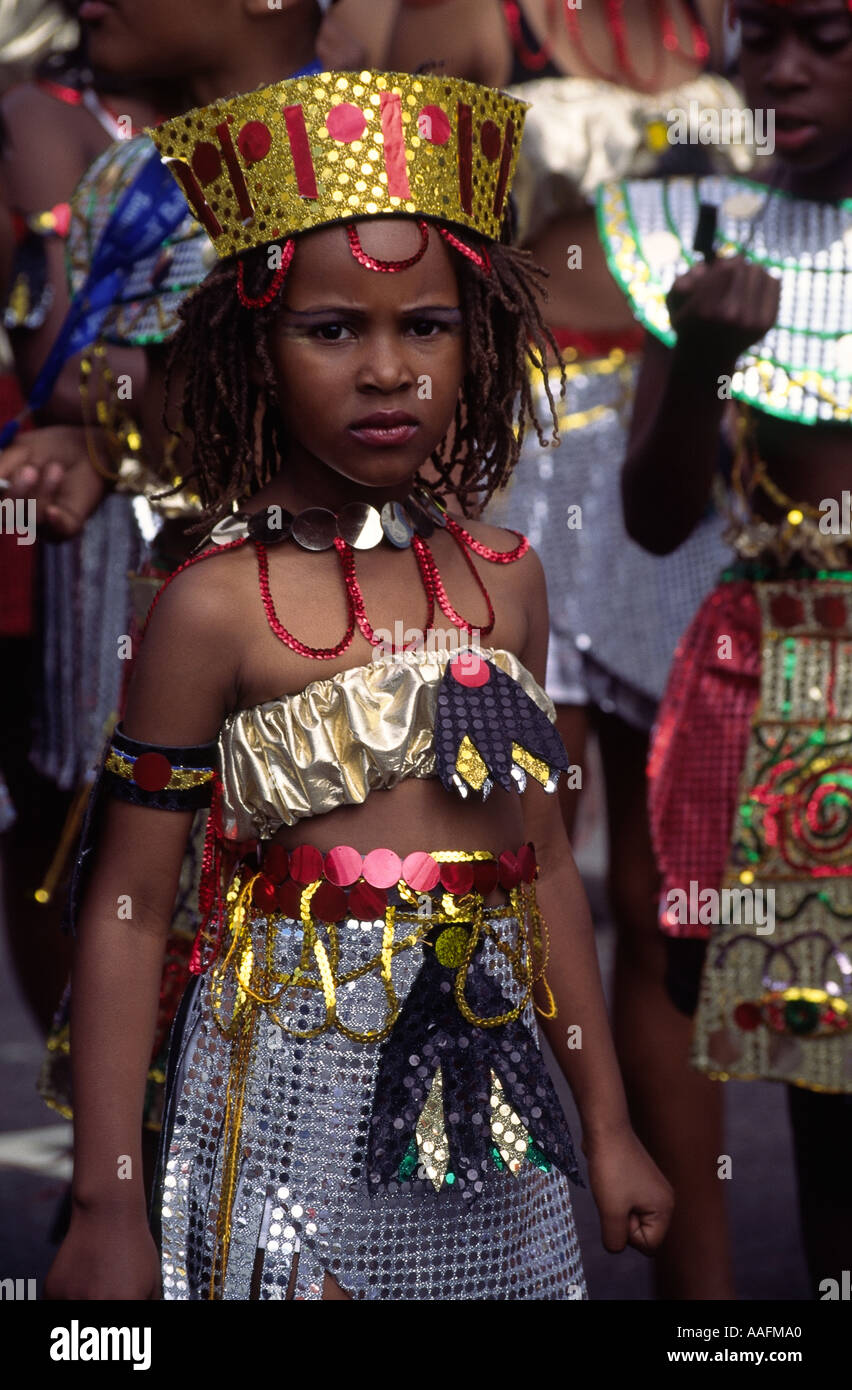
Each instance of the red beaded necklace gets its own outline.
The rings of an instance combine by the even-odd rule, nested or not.
[[[493,630],[495,615],[491,598],[470,556],[470,550],[492,563],[510,564],[523,556],[529,548],[529,540],[515,531],[519,543],[509,552],[499,552],[475,540],[469,532],[448,516],[445,527],[458,546],[486,602],[489,620],[485,626],[476,627],[460,615],[449,600],[432,551],[424,539],[415,535],[411,542],[428,602],[428,613],[423,633],[433,630],[436,601],[443,613],[453,625],[468,632],[487,636]],[[371,645],[377,646],[383,639],[377,638],[367,616],[362,592],[356,576],[354,550],[344,541],[336,537],[334,547],[340,560],[347,598],[347,627],[341,640],[331,648],[316,648],[304,643],[285,628],[278,617],[270,589],[267,549],[262,543],[255,543],[258,562],[260,592],[269,627],[276,637],[291,649],[308,658],[324,660],[336,658],[350,647],[356,626]]]
[[[423,629],[424,634],[433,629],[436,603],[448,620],[455,626],[468,632],[487,636],[494,629],[495,615],[491,598],[471,558],[470,551],[491,563],[508,564],[520,559],[529,550],[529,539],[514,531],[518,543],[511,551],[500,552],[478,541],[459,523],[447,515],[446,529],[458,546],[486,602],[489,620],[485,626],[476,627],[459,614],[449,599],[432,552],[424,538],[414,535],[411,542],[428,603],[427,619]],[[340,561],[347,598],[347,625],[343,637],[332,648],[314,648],[294,636],[279,620],[271,593],[267,547],[255,540],[261,598],[270,629],[280,641],[299,654],[312,659],[331,660],[342,654],[351,644],[356,626],[370,644],[377,647],[383,639],[377,637],[367,617],[363,595],[355,571],[355,554],[352,547],[338,537],[333,543]],[[232,542],[211,547],[190,558],[177,568],[158,592],[149,610],[146,627],[167,586],[181,572],[204,559],[247,544],[250,538],[245,536]]]
[[[690,24],[692,39],[692,53],[688,53],[680,43],[675,22],[670,12],[668,0],[651,0],[652,12],[655,16],[661,41],[656,47],[654,73],[649,77],[640,77],[629,57],[627,28],[624,16],[624,0],[606,0],[606,26],[612,38],[616,70],[615,74],[603,71],[588,52],[582,37],[582,27],[578,10],[563,0],[563,13],[569,36],[578,54],[593,74],[602,80],[628,86],[638,91],[651,92],[658,91],[665,53],[680,53],[703,66],[709,54],[709,45],[705,31],[699,20],[690,14]]]
[[[525,44],[520,7],[516,0],[503,0],[503,9],[512,42],[521,64],[531,71],[542,70],[553,58],[553,47],[547,36],[542,42],[538,50],[534,51]],[[556,14],[556,0],[547,0],[547,34],[552,33]]]

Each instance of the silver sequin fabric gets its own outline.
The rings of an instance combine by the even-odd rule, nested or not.
[[[144,547],[133,517],[130,497],[112,493],[87,522],[82,535],[61,544],[45,543],[42,549],[42,671],[31,760],[39,772],[65,790],[74,789],[97,762],[107,735],[107,722],[117,714],[127,662],[120,659],[120,639],[129,634],[131,606],[128,572],[138,567]]]
[[[549,1173],[525,1163],[517,1176],[497,1169],[488,1155],[458,1174],[455,1187],[436,1193],[421,1168],[409,1182],[370,1180],[366,1143],[381,1044],[353,1042],[334,1030],[307,1041],[294,1040],[261,1012],[257,1022],[244,1106],[240,1169],[233,1209],[230,1253],[222,1297],[276,1299],[321,1300],[326,1271],[355,1300],[567,1300],[587,1297],[567,1179],[553,1168]],[[163,1176],[161,1215],[163,1292],[166,1299],[199,1300],[209,1296],[222,1158],[225,1092],[231,1051],[211,1012],[211,977],[203,976],[192,988],[177,1054],[161,1157]],[[360,1031],[382,1027],[388,1006],[378,975],[369,974],[345,987],[337,1006],[346,1024]],[[341,974],[369,961],[381,948],[382,922],[340,922]],[[323,1014],[322,994],[303,991],[281,1007],[283,1022],[295,1029],[316,1027]],[[277,918],[274,957],[278,969],[290,972],[299,960],[302,924]],[[401,950],[393,959],[393,982],[402,1004],[421,967],[423,947]],[[483,964],[508,999],[519,999],[506,959],[489,940],[484,947]],[[266,920],[258,918],[251,924],[256,950],[265,938]],[[517,919],[504,918],[498,932],[517,933]],[[536,1024],[529,1004],[523,1020],[534,1033]]]
[[[534,434],[528,435],[508,486],[491,501],[485,515],[488,522],[524,532],[539,555],[546,575],[550,616],[550,644],[546,689],[556,704],[598,703],[605,712],[616,712],[632,726],[650,729],[656,702],[661,699],[676,644],[731,555],[722,539],[723,519],[709,516],[674,553],[659,558],[643,550],[628,537],[623,521],[620,475],[626,447],[638,361],[630,356],[614,368],[610,358],[571,365],[564,402],[557,399],[561,443],[542,447]],[[549,418],[544,388],[539,381],[535,402],[540,420]],[[554,373],[550,382],[556,399],[558,376]]]

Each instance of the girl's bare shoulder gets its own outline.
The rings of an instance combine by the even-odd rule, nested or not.
[[[174,575],[161,591],[149,615],[143,639],[135,657],[125,723],[131,736],[157,742],[180,744],[206,741],[216,736],[227,713],[233,707],[242,657],[241,633],[244,627],[255,556],[237,551],[221,551],[191,565]]]
[[[474,540],[500,554],[509,553],[518,546],[518,533],[491,524],[479,519],[469,519],[451,511],[453,518],[468,531]],[[540,561],[536,552],[530,546],[521,558],[504,568],[526,584],[537,585],[543,574]]]
[[[247,599],[251,582],[256,586],[257,562],[251,545],[232,549],[214,549],[186,563],[167,580],[159,592],[149,619],[151,628],[167,626],[182,634],[196,630],[200,635],[220,636],[231,630],[239,630],[240,612]]]

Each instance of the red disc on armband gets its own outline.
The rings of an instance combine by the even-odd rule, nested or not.
[[[347,887],[355,883],[360,876],[362,871],[363,859],[360,853],[350,846],[336,846],[327,852],[325,856],[325,874],[330,883],[339,887]]]
[[[271,911],[276,905],[276,889],[271,880],[264,875],[260,875],[254,882],[252,886],[252,902],[263,911]]]
[[[531,843],[526,843],[517,851],[517,859],[523,883],[532,883],[536,873],[536,860],[534,848]]]
[[[504,851],[499,857],[500,883],[506,890],[516,887],[521,880],[521,869],[516,855],[509,851]]]
[[[329,923],[335,923],[342,919],[347,913],[347,897],[343,889],[327,881],[322,883],[312,897],[310,905],[312,916],[317,920]]]
[[[302,888],[290,878],[276,889],[276,909],[287,917],[299,920],[301,915],[300,906]]]
[[[383,889],[377,888],[365,882],[359,882],[350,891],[348,897],[348,915],[359,920],[371,921],[383,917],[387,904],[387,894]]]
[[[263,866],[264,872],[274,883],[280,884],[288,877],[289,867],[289,856],[285,848],[279,844],[273,844],[268,847],[264,856]]]
[[[478,861],[474,863],[474,888],[484,896],[491,892],[496,888],[499,878],[499,867],[496,861]]]
[[[468,893],[472,889],[474,881],[474,866],[472,862],[449,862],[440,864],[440,876],[442,885],[449,893],[458,896]]]
[[[290,876],[298,884],[305,886],[323,877],[323,855],[316,847],[308,845],[302,845],[290,852]]]
[[[168,784],[172,775],[172,766],[169,760],[163,754],[155,752],[148,752],[137,757],[133,769],[133,780],[142,790],[153,792],[163,790]]]

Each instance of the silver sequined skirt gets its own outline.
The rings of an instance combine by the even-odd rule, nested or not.
[[[240,1158],[230,1226],[230,1247],[222,1295],[229,1299],[321,1299],[326,1271],[352,1298],[378,1300],[562,1300],[587,1297],[567,1177],[527,1163],[515,1173],[499,1170],[488,1154],[457,1173],[454,1188],[436,1192],[421,1169],[410,1181],[377,1182],[366,1160],[382,1043],[355,1042],[331,1028],[308,1040],[296,1039],[262,1014],[256,1027],[243,1100]],[[161,1231],[163,1292],[166,1299],[209,1298],[224,1161],[225,1098],[232,1052],[214,1017],[214,983],[209,973],[191,985],[173,1041],[172,1071],[162,1149]],[[387,1018],[387,994],[377,973],[367,973],[341,989],[338,1014],[356,1033],[380,1029]],[[338,922],[338,975],[358,970],[380,952],[384,922]],[[294,991],[296,999],[281,1006],[281,1022],[295,1031],[307,1031],[322,1021],[323,997]],[[402,1007],[423,968],[423,944],[398,952],[392,962],[392,983]],[[277,969],[290,973],[299,962],[303,930],[300,922],[278,918],[274,949]],[[521,998],[505,958],[492,937],[483,944],[483,966],[506,998]],[[528,1004],[521,1019],[538,1046],[533,1010]],[[502,917],[496,932],[517,935],[517,919]],[[267,923],[260,917],[252,925],[257,950]],[[423,1063],[431,1044],[424,1036]],[[487,1127],[488,1114],[473,1118]]]
[[[554,368],[549,378],[559,414],[560,444],[542,448],[534,433],[528,435],[508,486],[490,501],[485,520],[526,533],[541,559],[546,576],[550,617],[550,638],[546,689],[556,704],[595,704],[605,712],[615,712],[631,726],[650,730],[656,705],[663,693],[676,644],[731,555],[722,539],[723,521],[717,514],[707,517],[674,553],[660,557],[646,552],[630,539],[624,527],[620,478],[633,402],[639,360],[616,350],[607,358],[569,363],[565,400],[558,400],[559,376]],[[532,382],[539,418],[546,422],[549,410],[540,373]]]

